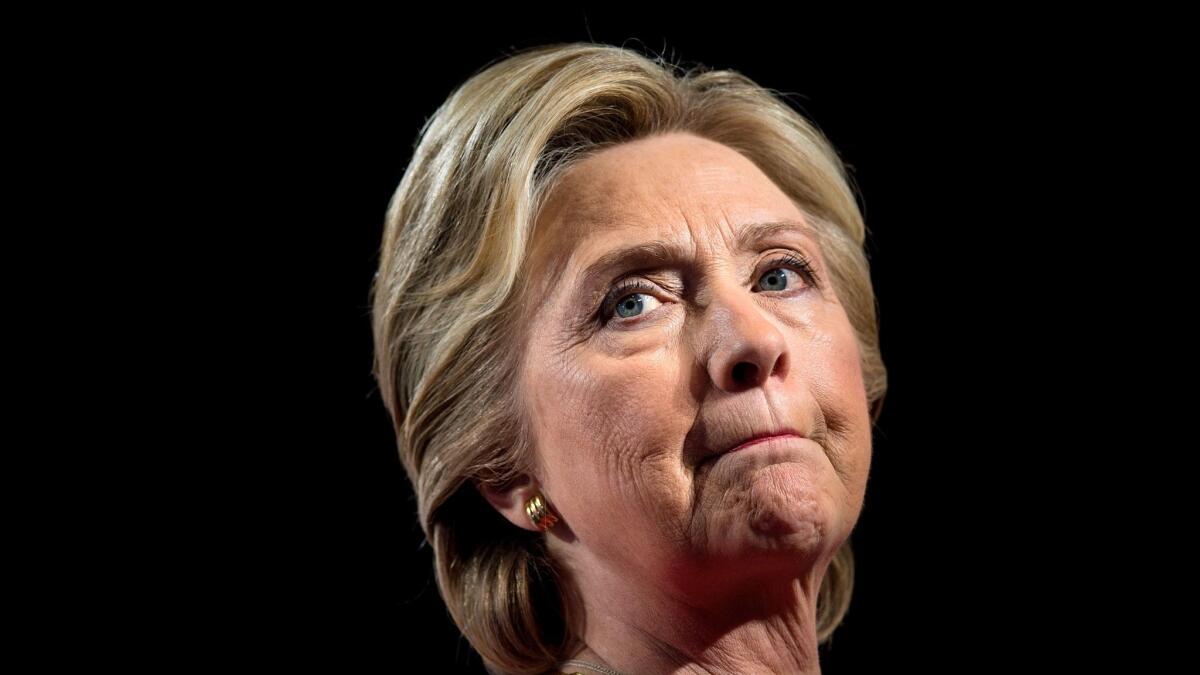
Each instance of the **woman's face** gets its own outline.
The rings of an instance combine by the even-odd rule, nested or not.
[[[861,511],[871,454],[870,423],[856,340],[846,314],[831,284],[826,262],[796,205],[753,163],[730,148],[690,134],[674,133],[610,147],[577,165],[555,191],[538,221],[533,253],[535,292],[523,305],[528,339],[520,386],[533,426],[541,473],[535,479],[562,520],[547,536],[556,555],[629,573],[703,579],[734,566],[742,572],[827,562],[850,533]],[[750,436],[784,429],[796,433],[734,452],[726,450]],[[532,528],[516,499],[510,517]],[[619,256],[617,250],[650,245],[641,255]],[[794,223],[757,232],[754,224]],[[809,278],[802,261],[809,261],[815,278]]]

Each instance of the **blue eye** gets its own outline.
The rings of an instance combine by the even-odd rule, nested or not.
[[[785,290],[787,286],[787,276],[781,273],[788,269],[780,267],[771,270],[760,278],[760,283],[769,290]]]
[[[633,278],[625,281],[615,287],[607,294],[598,311],[598,322],[602,327],[616,320],[630,319],[652,310],[653,306],[647,308],[645,304],[647,300],[661,304],[652,294],[657,287],[642,279]],[[787,290],[790,285],[784,270],[798,272],[810,285],[820,288],[819,278],[813,266],[805,257],[789,253],[774,259],[766,273],[759,277],[760,284],[763,289],[777,292]]]
[[[816,287],[820,287],[820,278],[811,262],[803,256],[788,253],[774,260],[769,264],[778,266],[768,270],[768,274],[762,276],[759,280],[771,277],[778,279],[779,275],[772,275],[776,270],[789,268],[801,274],[808,283]],[[773,287],[780,282],[772,280],[770,290],[784,290]],[[783,285],[786,289],[786,280]]]
[[[655,297],[647,292],[655,290],[653,286],[639,279],[635,279],[614,289],[608,296],[612,299],[617,299],[609,309],[609,301],[603,305],[603,315],[607,321],[615,311],[616,316],[626,319],[639,315],[653,307],[644,307],[647,301],[661,304]]]

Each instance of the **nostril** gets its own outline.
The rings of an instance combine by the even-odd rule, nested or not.
[[[735,365],[733,371],[733,377],[736,382],[743,383],[753,383],[757,375],[757,365],[747,362],[742,362]]]

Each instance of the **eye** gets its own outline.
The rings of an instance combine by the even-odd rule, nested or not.
[[[658,303],[659,301],[651,295],[639,293],[635,293],[623,297],[617,304],[615,308],[615,314],[622,318],[629,318],[639,315],[645,311],[645,304],[648,300],[652,303]]]
[[[656,289],[642,279],[633,279],[613,289],[608,296],[608,300],[601,306],[601,319],[605,323],[630,319],[651,311],[657,304],[661,304],[650,292]]]
[[[634,323],[638,317],[650,313],[660,302],[653,294],[658,288],[643,279],[631,278],[615,287],[607,294],[598,311],[598,322],[602,327],[614,323]],[[760,286],[767,291],[780,292],[788,289],[793,285],[785,272],[790,271],[797,274],[812,287],[820,288],[820,280],[813,265],[801,254],[789,252],[774,259],[770,262],[765,273],[759,277]]]
[[[766,273],[759,277],[759,281],[764,289],[772,291],[783,291],[790,287],[787,275],[782,272],[786,270],[797,273],[809,284],[813,286],[819,286],[819,280],[814,268],[807,258],[789,252],[769,262],[771,266]]]
[[[782,291],[788,287],[788,277],[782,272],[793,271],[780,266],[769,271],[760,278],[760,283],[768,290]]]

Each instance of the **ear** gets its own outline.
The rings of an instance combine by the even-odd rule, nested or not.
[[[521,528],[533,531],[539,531],[530,518],[525,509],[526,503],[540,490],[534,478],[524,473],[521,478],[506,485],[499,487],[487,484],[477,479],[473,479],[474,486],[487,502],[491,504],[498,512],[515,525]]]

